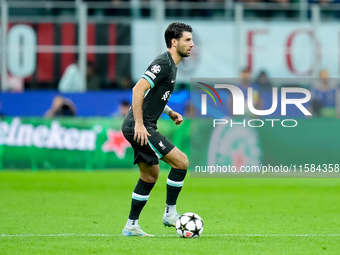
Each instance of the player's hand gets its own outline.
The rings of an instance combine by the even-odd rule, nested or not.
[[[142,144],[140,145],[142,146],[147,144],[148,142],[148,136],[151,136],[148,132],[144,125],[138,125],[136,122],[135,127],[134,140],[138,143]]]
[[[174,121],[176,125],[180,125],[183,121],[183,119],[182,115],[172,110],[169,113],[169,117]]]

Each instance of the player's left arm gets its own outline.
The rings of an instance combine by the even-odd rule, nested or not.
[[[166,105],[163,111],[163,113],[167,114],[175,123],[176,125],[180,125],[183,121],[183,119],[182,115],[177,112],[173,111],[170,107]]]

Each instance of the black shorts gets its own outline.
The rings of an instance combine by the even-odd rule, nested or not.
[[[159,158],[161,158],[170,152],[175,146],[164,136],[155,130],[153,129],[148,129],[148,131],[151,136],[148,137],[148,143],[142,146],[134,140],[134,133],[122,131],[124,136],[129,142],[134,150],[134,164],[137,164],[139,162],[144,162],[151,165],[159,164]]]

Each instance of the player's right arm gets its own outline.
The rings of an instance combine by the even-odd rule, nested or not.
[[[134,87],[132,91],[133,91],[132,100],[133,115],[135,120],[134,139],[136,142],[141,144],[142,146],[147,144],[148,138],[150,135],[146,129],[143,122],[143,116],[142,107],[146,91],[151,88],[151,86],[147,80],[143,78],[141,78]]]

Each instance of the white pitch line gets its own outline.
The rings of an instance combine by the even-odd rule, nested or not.
[[[340,237],[340,234],[204,234],[201,236],[210,237]],[[114,234],[83,234],[69,233],[65,233],[63,234],[0,234],[0,237],[65,237],[69,236],[82,237],[118,237],[122,235]],[[173,235],[156,235],[156,237],[171,237],[178,236],[175,234]]]

